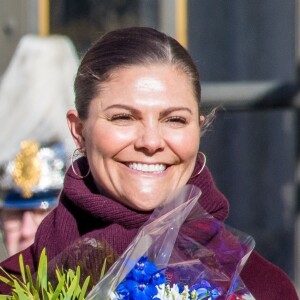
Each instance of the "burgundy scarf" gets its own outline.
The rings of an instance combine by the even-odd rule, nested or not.
[[[91,175],[82,180],[75,175],[70,167],[65,176],[64,187],[61,194],[58,207],[51,213],[47,217],[38,229],[34,246],[34,252],[39,253],[45,246],[49,258],[54,257],[79,238],[89,237],[90,238],[104,238],[114,249],[119,254],[123,252],[136,234],[138,230],[149,217],[150,213],[139,212],[131,209],[111,199],[100,194],[95,185]],[[190,180],[190,183],[199,187],[202,192],[200,199],[201,206],[209,213],[219,220],[223,220],[227,217],[228,211],[228,203],[224,196],[218,191],[207,168],[206,167],[200,175]],[[77,172],[85,173],[88,167],[86,158],[81,158],[76,165]],[[201,168],[200,164],[197,164],[196,169]]]

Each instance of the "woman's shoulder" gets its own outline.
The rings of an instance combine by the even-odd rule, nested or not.
[[[292,282],[284,271],[270,262],[265,259],[255,251],[253,251],[248,260],[242,271],[241,276],[248,289],[252,293],[256,300],[263,300],[267,299],[278,300],[282,299],[297,300],[300,298],[297,295],[296,290]]]

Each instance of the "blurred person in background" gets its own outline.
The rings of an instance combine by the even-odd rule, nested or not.
[[[62,187],[64,173],[66,168],[66,153],[62,143],[55,142],[45,146],[40,146],[35,140],[26,140],[21,143],[19,152],[13,160],[3,165],[0,170],[0,178],[1,196],[0,219],[2,230],[4,246],[0,258],[3,260],[6,256],[10,256],[28,247],[33,242],[37,228],[46,215],[56,206],[60,188]]]
[[[0,116],[3,126],[0,131],[0,143],[1,147],[0,160],[0,222],[2,230],[3,239],[0,250],[0,261],[5,258],[27,247],[33,241],[36,229],[41,221],[56,204],[59,191],[62,185],[62,178],[69,159],[72,143],[67,126],[64,121],[66,110],[72,108],[74,99],[73,82],[79,62],[75,48],[70,39],[64,36],[56,35],[43,37],[34,35],[26,35],[21,39],[7,68],[1,78],[0,87]]]
[[[5,259],[5,256],[10,256],[24,249],[33,242],[36,230],[38,226],[51,209],[53,208],[56,201],[51,202],[46,204],[47,208],[43,208],[45,202],[42,200],[39,201],[37,200],[33,202],[31,200],[27,201],[27,199],[18,199],[19,205],[16,203],[8,208],[6,206],[6,202],[4,202],[4,207],[2,207],[0,212],[1,216],[1,224],[3,232],[3,239],[4,245],[0,251],[4,251],[1,254],[1,260]]]

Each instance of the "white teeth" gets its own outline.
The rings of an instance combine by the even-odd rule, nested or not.
[[[151,164],[133,163],[129,163],[129,168],[140,171],[145,172],[161,172],[165,170],[166,169],[166,165],[160,164]]]

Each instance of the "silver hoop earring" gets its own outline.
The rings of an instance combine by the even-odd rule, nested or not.
[[[82,156],[82,153],[79,148],[76,148],[73,153],[71,159],[71,166],[74,174],[78,177],[82,179],[86,178],[90,173],[90,168],[89,168],[87,173],[84,176],[77,174],[76,170],[75,172],[74,164],[74,160],[78,158],[80,155],[81,154]]]
[[[198,158],[200,154],[202,156],[203,160],[203,164],[200,170],[194,175],[193,175],[190,177],[191,179],[196,177],[201,174],[204,169],[206,165],[206,155],[202,152],[198,152],[197,157]]]

